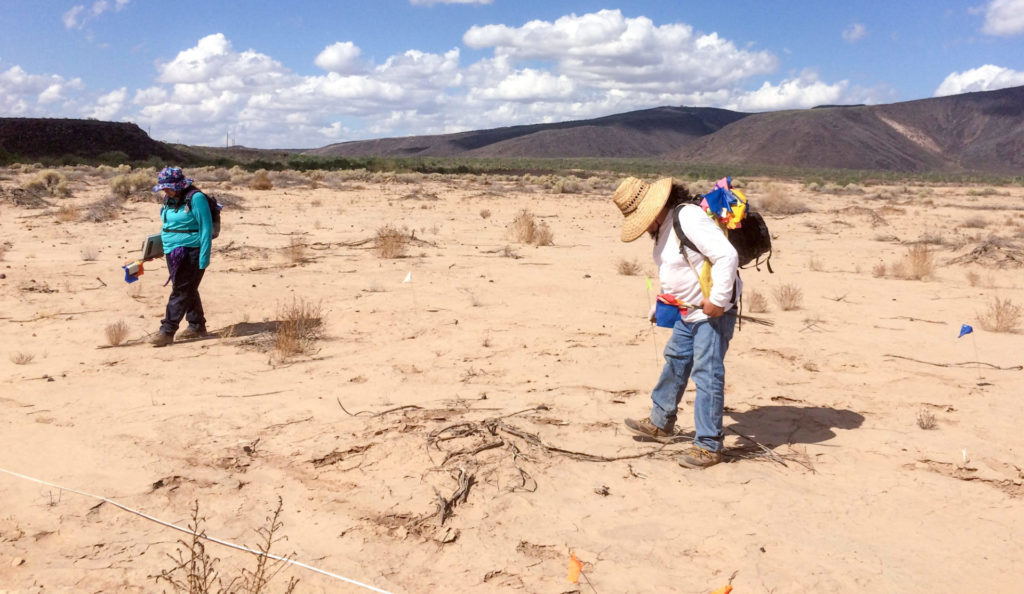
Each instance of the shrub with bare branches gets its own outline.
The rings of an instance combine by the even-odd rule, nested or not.
[[[322,303],[307,301],[301,297],[294,299],[291,303],[279,307],[278,312],[276,331],[274,337],[274,351],[278,360],[283,361],[299,355],[307,354],[312,352],[314,343],[322,336],[324,329]]]
[[[387,259],[401,258],[405,255],[411,238],[408,233],[401,230],[390,224],[378,228],[376,233],[374,245],[379,257]]]
[[[768,311],[768,299],[762,294],[755,290],[744,291],[743,297],[747,307],[751,313],[764,313]]]
[[[618,274],[628,276],[634,276],[639,275],[642,271],[642,267],[638,260],[634,259],[632,260],[620,259],[617,265]]]
[[[986,310],[979,318],[980,325],[987,331],[1013,333],[1018,332],[1022,319],[1022,308],[1014,303],[1009,299],[1003,299],[995,297]]]
[[[523,209],[516,215],[510,227],[510,233],[515,240],[523,243],[541,246],[553,245],[553,233],[545,222],[542,221],[538,222],[534,214],[527,209]]]
[[[271,190],[274,186],[270,178],[268,170],[260,169],[255,172],[249,182],[249,187],[254,190]]]
[[[776,302],[783,311],[788,311],[800,309],[802,302],[802,290],[794,285],[786,284],[776,288],[773,292]]]
[[[127,336],[129,329],[127,323],[122,320],[106,325],[105,331],[106,337],[109,345],[113,346],[117,346],[123,343]]]
[[[898,277],[910,280],[923,280],[933,276],[935,265],[934,255],[926,244],[918,243],[908,247],[903,261],[894,267],[894,272]]]

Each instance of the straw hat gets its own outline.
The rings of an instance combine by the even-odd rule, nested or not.
[[[655,219],[664,207],[670,194],[673,182],[673,178],[663,178],[651,184],[634,177],[629,177],[621,182],[613,197],[613,201],[620,209],[625,218],[622,229],[621,238],[622,242],[631,242],[641,236]]]

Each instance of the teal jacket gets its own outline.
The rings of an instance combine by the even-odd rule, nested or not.
[[[191,198],[192,209],[188,208],[184,205],[176,209],[165,206],[161,207],[162,230],[161,237],[165,255],[178,247],[200,247],[199,269],[205,269],[209,266],[212,241],[212,220],[209,204],[206,195],[197,191]]]

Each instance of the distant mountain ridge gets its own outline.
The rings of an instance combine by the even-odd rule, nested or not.
[[[865,169],[914,172],[944,172],[973,171],[1015,175],[1024,174],[1024,86],[998,90],[879,105],[821,106],[811,109],[749,114],[714,108],[660,107],[587,120],[508,127],[451,134],[345,142],[311,150],[305,154],[325,156],[429,156],[578,158],[582,157],[657,158],[708,163],[767,165],[800,168]]]
[[[181,152],[164,143],[153,140],[136,124],[93,120],[43,118],[0,118],[0,149],[8,153],[22,157],[36,159],[43,157],[59,158],[65,155],[90,158],[117,151],[124,153],[130,161],[139,161],[155,157],[171,161],[180,161],[183,157]]]
[[[118,159],[117,152],[124,153],[129,161],[161,160],[167,163],[206,163],[215,159],[246,161],[264,158],[274,161],[299,153],[327,157],[406,157],[577,158],[586,157],[659,159],[710,164],[761,165],[794,168],[859,169],[901,172],[977,172],[1024,176],[1024,86],[881,105],[822,106],[816,108],[750,114],[715,108],[681,107],[658,107],[585,120],[514,126],[449,134],[345,142],[308,150],[281,150],[175,146],[155,141],[135,124],[89,120],[34,118],[0,118],[0,162],[18,158],[34,159],[72,157]]]
[[[1024,174],[1024,86],[993,91],[972,93],[881,105],[841,107],[753,114],[670,154],[672,159],[717,163],[739,163],[820,168],[839,168],[918,172],[980,171],[1014,175]]]
[[[722,109],[685,107],[659,107],[587,120],[515,126],[450,134],[356,141],[334,144],[305,152],[312,155],[327,156],[462,156],[485,157],[652,157],[664,155],[696,139],[710,134],[747,115]]]

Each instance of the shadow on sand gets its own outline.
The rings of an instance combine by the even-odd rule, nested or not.
[[[724,415],[735,422],[725,424],[726,431],[732,430],[770,447],[791,443],[800,443],[807,444],[824,442],[837,436],[834,429],[855,429],[863,424],[864,416],[851,410],[809,406],[772,405],[755,408],[745,412],[727,411]]]

